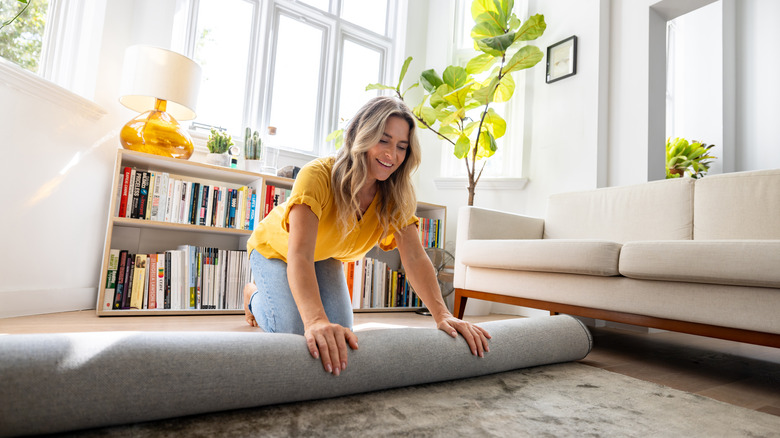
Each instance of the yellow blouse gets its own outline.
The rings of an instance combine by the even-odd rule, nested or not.
[[[287,261],[289,233],[289,213],[292,206],[298,204],[304,204],[310,207],[319,220],[315,247],[314,260],[318,261],[333,258],[342,261],[352,261],[360,259],[377,244],[386,251],[396,248],[397,244],[393,233],[380,242],[381,233],[376,208],[379,195],[376,195],[366,212],[353,228],[345,236],[338,225],[337,211],[330,178],[335,159],[333,156],[314,160],[303,167],[298,174],[289,198],[282,204],[276,207],[261,221],[253,232],[247,244],[248,255],[253,249],[268,259],[273,258]],[[420,220],[413,215],[406,223],[418,225]]]

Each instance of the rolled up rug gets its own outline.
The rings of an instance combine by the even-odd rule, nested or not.
[[[577,360],[587,356],[592,346],[591,334],[581,322],[569,316],[509,319],[479,324],[491,333],[490,350],[483,359],[471,355],[463,337],[453,338],[438,329],[387,329],[358,332],[359,350],[349,352],[349,366],[339,377],[325,373],[320,361],[310,356],[304,338],[300,335],[235,332],[107,332],[0,336],[0,435],[42,434],[154,420],[219,411],[333,397],[406,386],[472,377],[547,364]]]

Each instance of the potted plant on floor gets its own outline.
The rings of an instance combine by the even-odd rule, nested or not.
[[[226,132],[218,131],[212,128],[207,143],[207,147],[210,153],[206,157],[206,163],[216,165],[228,167],[230,166],[230,157],[227,152],[233,144],[232,137]]]
[[[696,141],[690,142],[683,138],[676,138],[672,140],[670,136],[666,143],[666,178],[678,178],[684,176],[686,172],[693,178],[701,178],[708,171],[713,159],[718,158],[710,154],[710,150],[715,146]]]

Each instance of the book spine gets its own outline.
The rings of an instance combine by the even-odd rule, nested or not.
[[[139,218],[139,209],[140,195],[142,175],[143,171],[137,169],[134,180],[133,193],[132,204],[130,216],[132,218]]]
[[[158,268],[157,264],[158,256],[155,252],[148,255],[148,267],[147,271],[148,283],[147,287],[148,293],[148,302],[147,309],[157,309],[157,284]]]
[[[132,299],[132,290],[134,277],[133,276],[134,272],[135,254],[128,253],[126,265],[125,282],[125,293],[123,297],[122,308],[126,309],[130,308],[130,303]]]
[[[135,309],[143,309],[144,288],[146,283],[146,278],[145,274],[146,268],[146,254],[136,254],[134,258],[133,271],[133,283],[130,303],[128,307]]]
[[[123,172],[122,185],[122,189],[118,214],[118,217],[126,217],[127,206],[128,200],[130,193],[130,186],[131,184],[130,179],[132,171],[130,167],[124,167]]]
[[[128,250],[121,250],[120,255],[119,264],[117,272],[117,284],[113,304],[113,309],[121,309],[123,304],[124,296],[124,291],[127,266],[127,262]]]
[[[110,310],[113,306],[115,292],[116,288],[118,267],[119,267],[119,249],[110,249],[109,254],[104,295],[103,310]]]
[[[140,219],[146,219],[146,214],[148,199],[148,192],[150,181],[150,173],[146,171],[141,171],[141,178],[139,192],[138,208],[137,217]]]
[[[171,264],[172,264],[170,251],[166,251],[165,261],[165,265],[164,302],[164,309],[171,309]]]
[[[250,208],[249,215],[248,230],[254,230],[255,223],[256,219],[257,199],[257,194],[255,190],[253,190],[250,201]]]
[[[204,185],[202,189],[202,193],[200,197],[200,206],[199,210],[198,221],[199,225],[205,226],[206,222],[208,202],[209,186]]]

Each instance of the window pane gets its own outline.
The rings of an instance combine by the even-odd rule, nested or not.
[[[199,94],[197,113],[197,122],[220,126],[228,129],[231,134],[238,135],[242,130],[249,50],[251,35],[253,11],[253,4],[241,0],[201,0],[198,13],[198,20],[194,58],[202,67],[202,82]]]
[[[384,35],[386,31],[387,0],[344,0],[343,5],[342,18],[377,33]]]
[[[279,18],[275,57],[273,64],[273,83],[271,87],[271,105],[269,125],[277,127],[277,134],[270,142],[282,147],[287,147],[310,151],[314,150],[318,111],[318,100],[321,66],[323,30],[298,21],[281,14]]]
[[[339,125],[353,116],[362,105],[370,98],[379,94],[377,90],[365,91],[365,86],[371,83],[376,83],[380,81],[381,53],[375,49],[366,47],[346,39],[344,45],[341,72],[339,109],[338,113]]]
[[[304,3],[324,11],[327,12],[329,11],[329,5],[330,1],[328,0],[298,0],[302,3]]]
[[[38,73],[48,6],[48,0],[32,1],[27,8],[14,22],[2,28],[0,32],[0,56],[19,65],[27,70]],[[0,25],[12,19],[24,8],[24,4],[17,1],[3,0],[0,4]]]

